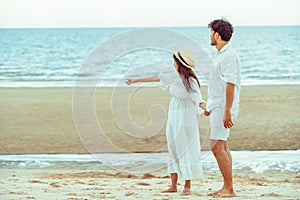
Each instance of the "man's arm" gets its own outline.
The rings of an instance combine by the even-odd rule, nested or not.
[[[226,128],[230,128],[234,125],[232,119],[231,113],[231,109],[234,97],[234,91],[235,85],[232,83],[228,82],[226,86],[226,102],[224,116],[223,121],[225,129]]]

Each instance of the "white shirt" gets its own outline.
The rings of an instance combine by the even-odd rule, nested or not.
[[[215,68],[212,68],[210,72],[210,77],[208,83],[208,91],[207,110],[210,111],[215,107],[221,106],[225,107],[226,101],[226,87],[227,83],[232,83],[235,85],[234,94],[234,98],[231,110],[231,113],[237,117],[239,110],[239,98],[241,85],[241,81],[240,64],[239,57],[236,51],[232,47],[231,45],[227,44],[219,51],[214,59]]]

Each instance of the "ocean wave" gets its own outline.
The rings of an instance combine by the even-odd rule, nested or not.
[[[85,60],[93,50],[104,41],[118,34],[132,29],[120,28],[83,29],[0,29],[0,52],[1,56],[0,61],[0,87],[8,87],[22,85],[22,87],[32,87],[32,85],[53,86],[61,85],[72,87],[77,77],[88,77],[97,75],[101,66],[109,66],[105,73],[105,86],[112,86],[116,84],[117,78],[125,74],[139,66],[152,65],[160,65],[172,67],[173,61],[171,55],[167,54],[160,50],[150,49],[144,49],[132,52],[122,56],[113,61],[113,63],[109,63],[104,59],[108,55],[113,54],[113,52],[104,52],[102,56],[97,59],[97,65],[83,73],[79,72]],[[268,83],[273,81],[280,84],[292,84],[300,81],[300,58],[298,41],[300,26],[294,27],[252,27],[236,27],[231,43],[238,50],[241,60],[241,64],[242,80],[246,83],[250,82],[260,84]],[[216,55],[216,49],[210,46],[209,42],[200,35],[206,36],[207,28],[201,27],[181,27],[172,29],[189,37],[194,39],[212,58]],[[142,74],[146,76],[154,72],[149,67],[146,74]]]
[[[166,166],[166,162],[168,159],[168,153],[141,153],[123,154],[112,153],[108,154],[97,154],[93,155],[89,154],[55,154],[11,155],[0,155],[0,165],[21,168],[29,168],[36,167],[40,168],[49,167],[55,167],[61,165],[77,165],[91,167],[89,168],[106,166],[118,169],[126,169],[147,166],[150,162],[152,166]],[[233,163],[233,170],[248,170],[257,173],[261,173],[269,171],[291,172],[300,173],[300,150],[290,150],[286,151],[232,151]],[[203,151],[201,154],[201,158],[204,170],[209,171],[218,171],[219,169],[214,157],[210,151]]]

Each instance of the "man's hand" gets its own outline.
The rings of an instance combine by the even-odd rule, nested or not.
[[[232,83],[228,82],[226,86],[226,102],[224,115],[223,119],[223,123],[225,128],[230,128],[234,125],[232,119],[231,113],[231,109],[234,97],[234,93],[235,85]]]
[[[231,114],[230,110],[226,110],[224,114],[223,123],[225,128],[229,128],[233,127],[234,123],[233,123]]]

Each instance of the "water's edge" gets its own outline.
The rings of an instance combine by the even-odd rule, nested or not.
[[[7,155],[0,155],[0,166],[5,167],[10,167],[22,169],[25,168],[33,168],[58,167],[63,165],[84,166],[92,169],[106,166],[120,169],[125,167],[128,169],[149,165],[149,162],[153,166],[166,166],[168,158],[168,153],[164,152],[165,153],[117,153],[91,154],[29,154]],[[300,173],[300,150],[288,150],[284,151],[233,151],[231,152],[233,159],[233,170],[249,170],[253,172],[260,173],[270,171],[291,172]],[[211,152],[209,151],[201,151],[201,158],[204,170],[211,171],[218,171],[218,166]]]

